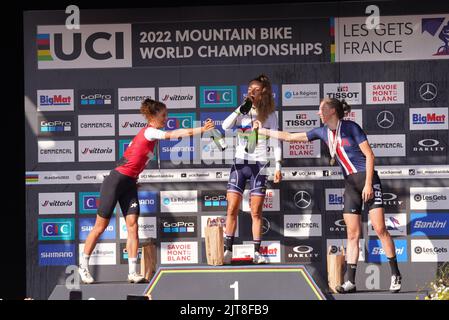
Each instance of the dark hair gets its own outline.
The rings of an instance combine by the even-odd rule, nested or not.
[[[351,110],[351,106],[347,104],[347,103],[344,99],[342,100],[341,101],[335,98],[325,98],[324,97],[323,102],[330,107],[335,109],[340,120],[346,116]]]
[[[258,121],[263,122],[267,119],[269,115],[275,111],[274,99],[273,97],[271,84],[269,78],[264,74],[260,74],[259,76],[251,80],[250,83],[254,82],[258,82],[262,84],[261,98],[260,103],[256,106],[258,115],[257,116]]]
[[[140,110],[141,114],[143,114],[148,121],[150,117],[156,115],[160,112],[166,109],[166,105],[164,103],[147,98],[141,104]]]

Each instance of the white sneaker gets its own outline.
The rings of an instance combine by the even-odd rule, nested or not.
[[[133,283],[140,283],[145,281],[146,280],[145,277],[137,273],[131,273],[133,274],[128,274],[128,282]]]
[[[267,259],[262,255],[258,252],[255,252],[254,256],[253,263],[258,264],[264,264],[268,263]]]
[[[94,280],[90,273],[88,269],[86,268],[79,267],[78,270],[78,272],[80,276],[83,283],[87,284],[91,284],[95,281]]]
[[[356,285],[351,282],[352,281],[347,280],[346,282],[341,285],[337,286],[335,289],[337,292],[342,294],[347,293],[352,293],[356,291]]]
[[[232,257],[232,251],[228,250],[227,249],[224,253],[224,257],[223,264],[228,265],[232,264],[231,263]]]
[[[400,291],[401,289],[401,283],[402,277],[400,276],[393,275],[392,274],[391,279],[390,289],[389,289],[392,293],[396,293]]]

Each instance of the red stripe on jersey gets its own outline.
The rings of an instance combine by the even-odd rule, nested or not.
[[[347,170],[348,174],[352,174],[353,172],[353,171],[347,160],[342,153],[340,149],[340,147],[342,148],[339,142],[337,140],[337,143],[336,152],[341,162]],[[336,132],[334,131],[332,131],[333,135],[334,140],[335,138]]]

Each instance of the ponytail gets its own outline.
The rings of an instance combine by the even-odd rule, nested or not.
[[[330,107],[335,109],[340,120],[344,118],[351,111],[351,107],[344,99],[342,100],[341,101],[335,98],[324,98],[324,103],[328,105]]]

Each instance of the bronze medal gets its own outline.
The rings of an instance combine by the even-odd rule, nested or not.
[[[335,159],[333,156],[330,161],[330,165],[333,166],[335,163]]]

